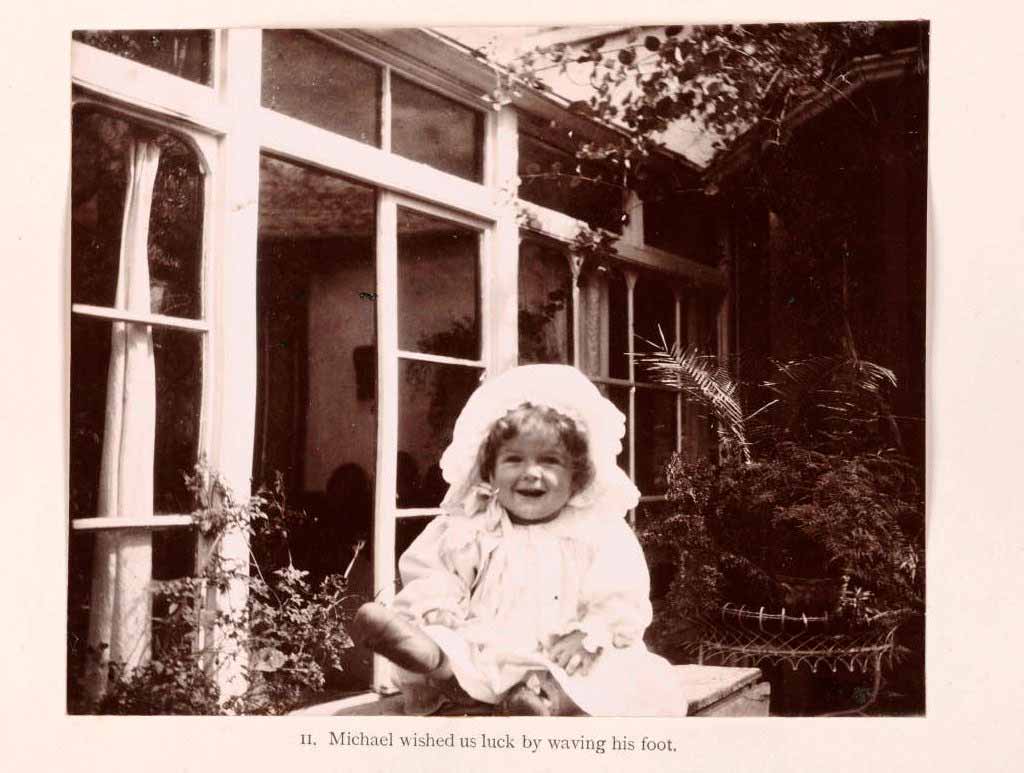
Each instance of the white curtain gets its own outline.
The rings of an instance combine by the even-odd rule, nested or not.
[[[607,274],[600,272],[591,272],[583,276],[580,288],[580,308],[579,312],[580,340],[579,366],[586,373],[593,376],[609,376],[609,288]]]
[[[154,351],[150,326],[113,321],[97,517],[144,517],[153,515],[153,479],[156,400]],[[95,698],[105,692],[109,662],[122,662],[129,670],[146,662],[150,656],[152,543],[150,531],[117,529],[97,531],[93,568],[89,644],[99,656],[90,663],[89,692]],[[150,285],[147,243],[154,186],[161,153],[155,140],[135,140],[129,146],[127,187],[122,230],[115,308],[140,313],[150,313]]]

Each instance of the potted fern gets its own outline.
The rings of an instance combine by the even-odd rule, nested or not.
[[[900,453],[898,428],[887,406],[896,378],[891,370],[857,358],[851,348],[840,355],[771,364],[772,376],[761,384],[771,397],[758,410],[747,416],[739,400],[739,386],[716,358],[661,342],[639,360],[660,382],[677,386],[712,417],[719,441],[715,458],[687,459],[677,455],[668,463],[668,505],[641,523],[641,538],[650,553],[671,575],[655,635],[669,655],[686,620],[722,617],[724,613],[763,630],[800,622],[807,630],[818,628],[836,633],[894,626],[902,617],[923,611],[923,499],[914,465]]]

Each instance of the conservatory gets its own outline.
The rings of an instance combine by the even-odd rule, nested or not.
[[[898,648],[893,623],[846,661],[827,654],[828,664],[874,671],[877,698],[883,654],[914,652],[898,674],[908,713],[923,712],[923,530],[927,132],[927,22],[841,24],[612,29],[542,28],[527,44],[550,44],[570,67],[590,62],[649,91],[630,134],[620,119],[626,103],[519,77],[464,31],[445,29],[269,29],[77,31],[71,41],[70,317],[68,695],[73,712],[110,694],[122,674],[145,672],[160,685],[184,679],[188,701],[203,692],[168,665],[179,651],[217,697],[198,714],[241,695],[260,713],[331,698],[327,712],[394,712],[390,665],[352,644],[339,621],[360,598],[388,601],[397,589],[397,558],[440,511],[446,487],[438,464],[460,410],[476,385],[520,363],[562,363],[577,366],[627,417],[619,464],[643,495],[629,520],[641,530],[680,509],[679,469],[714,465],[716,493],[688,515],[715,522],[715,496],[729,512],[716,545],[690,543],[659,566],[657,536],[646,543],[656,605],[688,582],[689,604],[736,618],[740,643],[709,633],[677,663],[710,655],[720,666],[686,665],[691,713],[766,714],[768,689],[755,665],[821,666],[818,646],[775,647],[790,621],[824,626],[819,633],[842,651],[833,615],[854,609],[860,622],[916,609]],[[738,425],[775,404],[775,434],[757,450],[763,463],[736,470],[714,408],[644,361],[660,345],[718,364],[750,411],[734,411]],[[770,97],[788,66],[795,72],[768,113],[719,142],[713,132],[757,84]],[[801,81],[801,48],[840,62],[823,86]],[[656,139],[643,150],[643,170],[590,148],[629,146],[645,131]],[[281,676],[284,662],[304,675],[277,704],[252,690]],[[876,412],[862,415],[833,377],[851,371]],[[317,602],[289,618],[280,594],[305,582]],[[658,637],[679,641],[680,607],[655,619]],[[777,70],[742,70],[752,51],[783,62]],[[788,517],[811,538],[784,542],[775,528]],[[743,595],[768,576],[774,609]],[[685,578],[679,560],[691,547],[702,563]],[[748,585],[727,587],[729,565],[747,570]],[[828,599],[826,617],[813,616],[818,592]],[[702,598],[701,576],[711,577],[716,595]],[[816,373],[826,379],[809,391],[801,380]],[[664,69],[629,69],[643,57]]]
[[[75,32],[72,47],[70,642],[107,644],[103,658],[132,666],[148,662],[156,637],[151,582],[193,575],[210,556],[247,563],[250,549],[243,535],[227,535],[212,545],[197,528],[185,479],[201,458],[239,497],[276,480],[292,505],[311,515],[291,544],[295,562],[319,577],[342,572],[359,593],[386,600],[395,588],[396,557],[438,511],[444,490],[437,463],[464,399],[481,380],[521,362],[557,362],[578,365],[629,418],[620,462],[643,493],[641,508],[665,498],[664,463],[673,452],[707,449],[711,430],[677,392],[647,380],[631,356],[637,341],[667,339],[727,356],[734,334],[729,287],[730,233],[724,218],[705,209],[665,216],[636,194],[583,183],[543,185],[543,171],[573,160],[571,137],[599,138],[613,131],[577,116],[557,97],[527,90],[503,104],[492,101],[496,70],[461,44],[429,30],[229,30]],[[615,233],[617,259],[591,271],[571,248],[581,231],[598,225]],[[218,636],[217,615],[245,606],[245,583],[203,588],[210,642]],[[348,663],[345,690],[386,690],[390,682],[385,661]],[[663,162],[681,179],[698,180],[696,167],[668,153]],[[102,694],[106,672],[96,669],[88,690]],[[240,669],[218,671],[225,684],[242,679]],[[608,217],[625,206],[629,218]]]

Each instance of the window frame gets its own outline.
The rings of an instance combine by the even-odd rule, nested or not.
[[[378,429],[373,546],[374,587],[385,601],[393,595],[396,582],[396,532],[399,519],[441,515],[440,507],[399,508],[396,501],[400,387],[399,366],[401,361],[434,363],[479,368],[483,379],[492,370],[495,342],[490,321],[493,308],[494,267],[498,261],[488,259],[493,251],[493,224],[455,212],[433,204],[381,189],[378,200],[377,263],[377,288],[391,288],[391,293],[378,289]],[[398,211],[400,207],[454,222],[478,231],[478,255],[481,343],[480,358],[475,360],[404,350],[398,346],[399,313],[398,300]],[[374,680],[377,689],[385,689],[390,685],[385,673],[389,664],[378,657]],[[382,438],[393,438],[391,443],[383,442]]]
[[[626,286],[627,318],[626,339],[628,343],[627,360],[628,373],[626,378],[586,374],[594,384],[628,389],[627,432],[623,440],[628,455],[626,472],[635,483],[637,477],[636,454],[636,407],[638,390],[674,392],[676,397],[674,446],[677,452],[688,450],[694,453],[699,451],[699,440],[693,431],[696,415],[693,406],[688,403],[684,394],[668,386],[638,379],[636,367],[634,308],[637,282],[641,271],[648,276],[660,276],[670,282],[674,298],[673,329],[667,332],[670,345],[675,341],[683,341],[688,346],[697,345],[700,322],[695,304],[685,304],[687,314],[683,315],[686,296],[700,297],[710,291],[693,290],[686,276],[659,271],[655,272],[621,261],[619,265]],[[568,244],[549,233],[524,228],[521,244],[533,241],[546,248],[562,252],[572,273],[571,319],[573,347],[572,366],[582,369],[582,344],[580,287],[578,282],[581,266],[575,266]],[[641,492],[641,503],[664,501],[666,494],[646,494]],[[710,331],[713,322],[709,319],[706,323]],[[631,523],[636,515],[630,513]]]
[[[205,335],[201,449],[234,491],[248,491],[255,437],[257,320],[256,259],[259,154],[266,153],[375,187],[378,196],[377,225],[378,315],[393,319],[379,328],[379,400],[375,520],[375,585],[387,595],[394,592],[394,459],[397,422],[397,287],[387,274],[397,272],[396,214],[398,204],[467,225],[480,232],[481,360],[473,364],[487,372],[510,355],[498,352],[493,319],[497,243],[492,233],[502,213],[489,182],[494,180],[496,117],[481,98],[470,99],[466,90],[447,88],[421,72],[400,69],[402,78],[477,111],[483,118],[480,136],[483,165],[480,183],[469,181],[390,152],[390,99],[382,98],[382,149],[367,145],[262,107],[260,79],[250,75],[262,72],[262,29],[223,29],[214,31],[213,84],[207,87],[72,40],[72,83],[85,99],[94,100],[125,115],[194,139],[202,148],[207,173],[204,186],[203,321],[181,321],[154,315],[124,320],[188,329]],[[383,69],[382,86],[387,97],[394,58],[383,59],[345,42],[349,34],[307,31]],[[177,514],[152,523],[153,528],[191,526],[191,517]],[[385,691],[391,686],[384,664],[376,659],[373,687]],[[220,549],[237,558],[247,555],[244,540],[227,540]],[[245,603],[245,588],[233,588],[220,602],[236,608]],[[77,305],[73,312],[114,319],[118,314]],[[88,524],[76,524],[76,532],[111,527],[93,518]],[[406,359],[434,359],[415,353],[402,352]],[[239,675],[221,674],[228,682]]]
[[[198,84],[73,40],[71,44],[72,82],[79,99],[88,99],[196,141],[208,166],[204,189],[202,321],[150,316],[145,323],[185,328],[204,336],[200,448],[236,493],[249,491],[255,441],[257,386],[257,269],[259,158],[265,153],[372,186],[377,192],[378,313],[394,321],[378,328],[378,388],[379,400],[374,527],[391,531],[374,544],[375,583],[385,599],[394,589],[394,528],[399,518],[439,514],[439,508],[398,509],[394,500],[397,441],[397,369],[400,358],[419,359],[421,355],[399,351],[397,340],[397,287],[390,278],[397,270],[397,206],[406,206],[480,229],[481,359],[473,364],[489,376],[515,365],[518,357],[518,247],[523,232],[541,235],[563,245],[570,245],[583,222],[519,199],[516,193],[518,142],[518,109],[510,106],[497,111],[483,99],[479,90],[443,73],[367,30],[304,30],[384,69],[382,90],[389,89],[391,69],[407,80],[483,114],[482,180],[475,183],[390,152],[390,100],[382,98],[382,147],[377,148],[273,111],[261,105],[262,29],[215,29],[211,56],[212,86]],[[642,207],[636,210],[616,245],[624,264],[657,269],[703,289],[725,290],[725,276],[715,268],[642,244]],[[218,548],[225,557],[248,561],[245,539],[227,536]],[[217,596],[218,605],[238,609],[247,600],[244,583]],[[391,690],[386,663],[375,659],[373,689]],[[229,692],[245,681],[240,669],[226,668],[217,675]],[[578,288],[573,284],[573,358],[579,361]],[[180,515],[152,526],[185,527],[188,516]],[[82,306],[71,312],[110,318],[108,313]],[[96,521],[75,531],[105,527]]]
[[[643,201],[634,191],[625,193],[629,219],[614,243],[617,254],[616,264],[626,277],[627,293],[628,378],[590,377],[594,383],[629,389],[627,420],[627,474],[636,481],[636,389],[672,389],[636,381],[635,377],[634,294],[638,271],[653,271],[671,280],[675,297],[675,321],[674,340],[696,344],[700,323],[694,312],[694,304],[687,304],[688,317],[682,320],[683,294],[718,296],[719,302],[715,318],[706,320],[706,328],[714,334],[714,353],[724,359],[728,354],[728,329],[730,308],[724,271],[688,257],[650,246],[644,242]],[[580,231],[592,230],[588,224],[567,214],[516,197],[514,204],[521,214],[521,238],[540,238],[548,243],[563,245],[573,273],[572,316],[573,366],[580,368],[583,345],[580,318],[580,299],[579,278],[582,264],[574,264],[570,249]],[[676,401],[676,451],[701,452],[697,429],[698,419],[695,407],[680,392]],[[641,494],[641,504],[666,500],[666,494]],[[629,513],[630,524],[635,525],[636,510]]]
[[[568,300],[568,339],[567,344],[570,351],[570,355],[568,364],[578,368],[580,345],[580,336],[578,312],[580,303],[579,294],[578,273],[573,264],[573,258],[564,243],[548,234],[523,228],[519,240],[519,253],[517,259],[517,271],[522,260],[522,250],[525,245],[531,243],[548,252],[560,254],[566,263],[570,285],[570,292]],[[517,280],[517,324],[518,318],[519,285]],[[518,343],[520,332],[517,325],[516,334],[518,356]],[[531,364],[520,362],[517,355],[517,364]]]
[[[192,149],[195,154],[202,177],[203,215],[200,252],[200,275],[198,291],[200,295],[200,317],[192,318],[150,313],[142,313],[86,303],[70,303],[72,316],[182,331],[201,336],[200,356],[201,382],[197,444],[197,459],[210,455],[210,419],[214,390],[209,363],[216,341],[216,333],[209,320],[210,310],[209,289],[213,280],[213,267],[210,259],[213,236],[213,184],[217,150],[215,137],[179,122],[152,115],[76,89],[72,96],[69,110],[93,109],[119,119],[172,135]],[[70,526],[74,532],[92,532],[100,530],[191,528],[193,524],[191,515],[175,513],[142,517],[120,512],[116,517],[88,517],[71,519]]]

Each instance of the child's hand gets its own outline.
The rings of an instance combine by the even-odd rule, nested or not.
[[[458,616],[453,611],[442,609],[434,609],[425,613],[423,617],[425,623],[429,625],[437,625],[446,627],[452,629],[456,628],[459,622]]]
[[[548,653],[551,659],[560,666],[571,676],[577,672],[584,676],[588,673],[599,653],[589,651],[582,645],[586,635],[581,631],[574,631],[555,640],[548,649]]]

